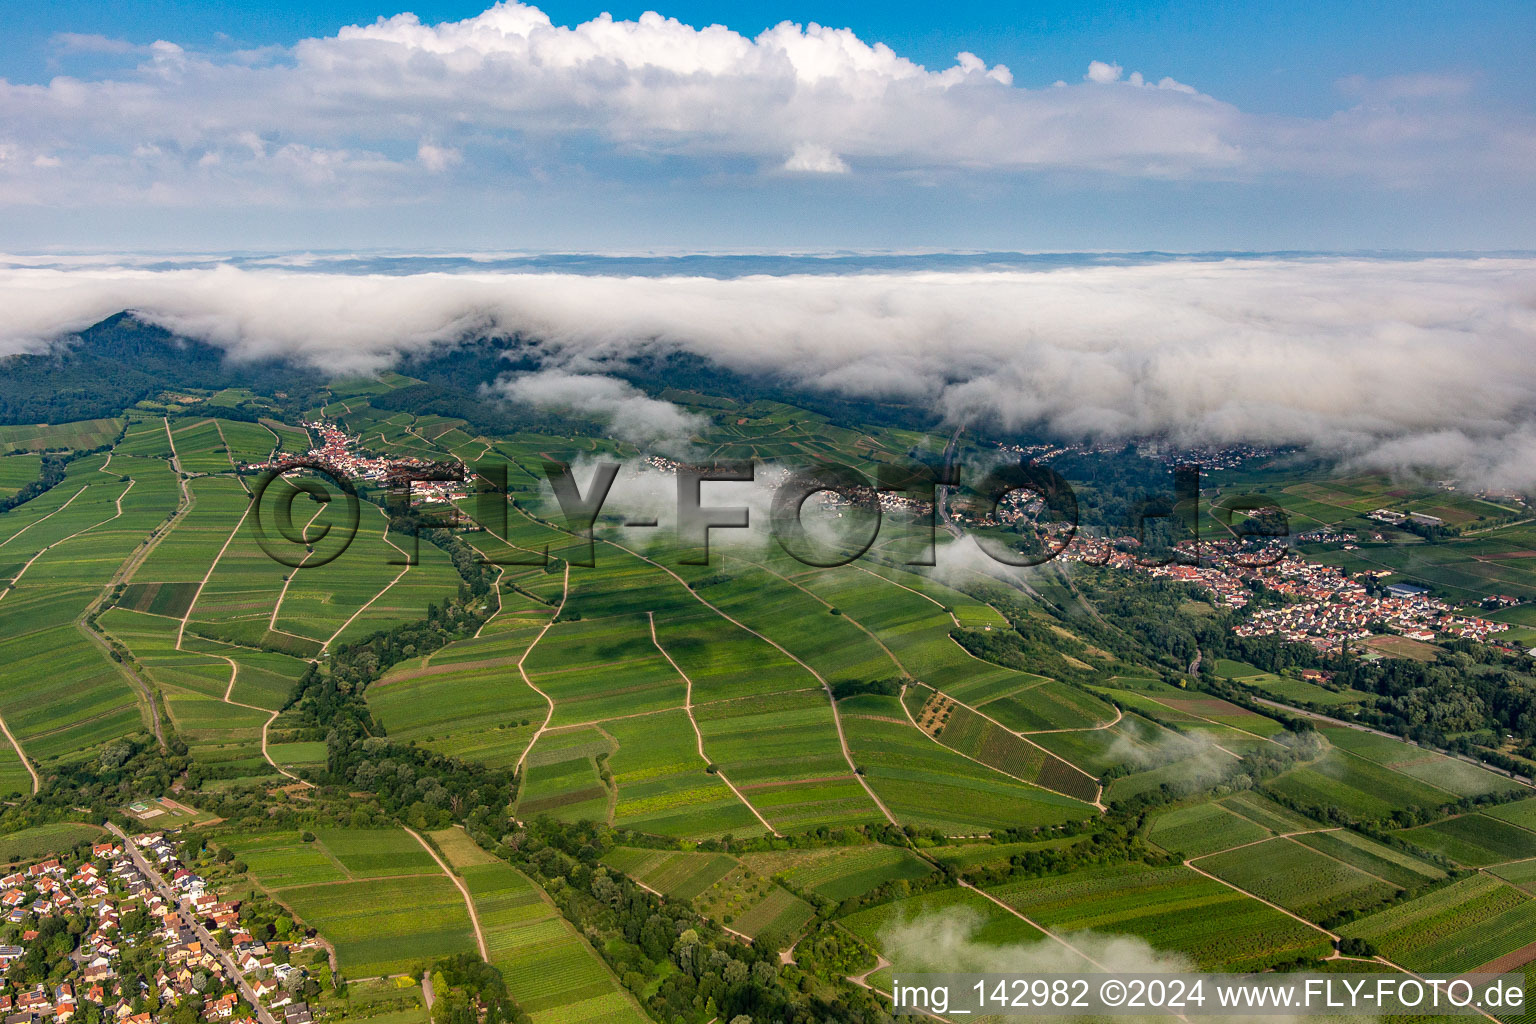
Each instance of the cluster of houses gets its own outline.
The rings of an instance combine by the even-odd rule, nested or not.
[[[1291,554],[1268,565],[1245,566],[1231,562],[1221,565],[1189,564],[1145,565],[1136,556],[1131,538],[1110,539],[1075,536],[1061,556],[1067,560],[1087,562],[1190,583],[1203,589],[1217,602],[1235,608],[1246,608],[1256,584],[1295,600],[1280,607],[1259,609],[1233,630],[1239,636],[1277,635],[1291,641],[1308,643],[1321,651],[1338,650],[1347,640],[1368,638],[1378,626],[1422,642],[1464,637],[1486,643],[1510,627],[1505,623],[1459,613],[1421,587],[1405,583],[1395,583],[1374,594],[1364,581],[1392,575],[1385,570],[1353,574]]]
[[[1233,629],[1239,636],[1278,635],[1288,640],[1308,643],[1320,650],[1338,650],[1347,640],[1367,638],[1378,625],[1414,640],[1430,642],[1448,638],[1467,638],[1487,642],[1492,635],[1509,629],[1507,624],[1478,617],[1458,614],[1446,603],[1432,596],[1425,588],[1405,583],[1396,583],[1373,595],[1363,580],[1391,575],[1385,570],[1348,574],[1334,567],[1297,559],[1288,559],[1275,566],[1257,571],[1256,576],[1270,589],[1301,599],[1295,604],[1256,611],[1250,620]]]
[[[1148,439],[1136,445],[1137,456],[1156,460],[1166,466],[1197,465],[1205,472],[1240,468],[1252,460],[1269,458],[1288,450],[1265,445],[1245,444],[1191,448],[1180,447],[1167,442]],[[998,444],[998,450],[1022,460],[1044,464],[1062,456],[1096,454],[1109,455],[1117,454],[1125,449],[1126,443],[1118,441],[1061,444],[1049,443],[1020,444],[1014,443]]]
[[[360,448],[360,438],[348,434],[335,424],[320,420],[303,423],[311,436],[320,438],[320,443],[306,451],[306,458],[322,464],[352,480],[363,480],[390,485],[419,471],[428,470],[440,464],[414,457],[369,455]],[[468,485],[464,479],[451,480],[411,480],[411,495],[413,503],[436,503],[460,500],[468,496]],[[288,456],[274,454],[267,462],[242,468],[266,469],[285,462]]]
[[[248,983],[259,1001],[277,1013],[282,1024],[311,1024],[311,1010],[294,995],[304,970],[275,960],[265,944],[242,927],[239,903],[209,891],[206,881],[179,861],[174,847],[161,832],[135,836],[131,843],[176,898],[168,899],[117,841],[98,842],[78,858],[50,857],[0,877],[0,902],[5,906],[6,941],[0,945],[0,1024],[33,1024],[99,1021],[103,1024],[159,1024],[184,999],[201,996],[203,1021],[258,1024],[252,1008],[238,993],[238,982]],[[61,934],[42,930],[50,917],[83,921],[64,980],[53,984],[16,977],[32,943]],[[153,949],[153,975],[121,974],[123,952],[128,949]],[[224,937],[226,949],[210,941],[216,935]],[[50,977],[58,978],[57,965],[50,964]]]
[[[1250,621],[1233,628],[1239,636],[1279,635],[1289,640],[1309,643],[1320,650],[1338,650],[1346,640],[1368,638],[1377,624],[1410,639],[1431,642],[1447,638],[1467,638],[1485,642],[1494,634],[1508,629],[1508,624],[1460,614],[1428,593],[1369,595],[1361,585],[1351,583],[1328,595],[1284,607],[1258,610]]]
[[[1131,538],[1113,539],[1090,537],[1078,533],[1060,554],[1061,559],[1097,565],[1105,565],[1122,570],[1139,572],[1155,578],[1169,579],[1192,584],[1207,592],[1216,602],[1235,608],[1244,608],[1249,602],[1251,593],[1242,574],[1222,566],[1185,564],[1174,562],[1164,565],[1149,565],[1142,562],[1134,551],[1135,543]]]

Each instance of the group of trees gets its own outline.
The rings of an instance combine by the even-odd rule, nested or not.
[[[1529,747],[1536,742],[1536,678],[1519,667],[1519,662],[1484,645],[1459,640],[1434,663],[1404,659],[1381,659],[1370,663],[1348,655],[1326,660],[1336,683],[1379,696],[1375,706],[1362,717],[1373,720],[1386,729],[1444,748],[1453,742],[1452,734],[1485,730],[1489,745],[1501,745],[1501,734],[1512,734]]]
[[[628,989],[640,996],[657,1020],[704,1024],[708,1021],[773,1021],[785,1024],[874,1024],[890,1018],[870,994],[846,985],[831,985],[794,965],[780,965],[776,954],[789,937],[761,935],[751,944],[740,941],[713,922],[698,915],[687,901],[661,899],[599,863],[612,840],[612,831],[589,823],[567,824],[539,818],[505,837],[499,848],[551,893],[562,914],[586,935]]]
[[[896,696],[900,694],[903,681],[898,677],[887,677],[882,679],[860,680],[842,680],[832,685],[832,694],[834,698],[840,700],[867,694],[886,696]]]
[[[432,1008],[432,1024],[529,1024],[530,1018],[510,995],[500,970],[473,954],[462,953],[437,961],[430,971],[436,999]]]

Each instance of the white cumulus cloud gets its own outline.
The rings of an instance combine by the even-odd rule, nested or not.
[[[536,7],[508,0],[462,21],[427,24],[407,13],[257,52],[207,52],[164,41],[136,48],[91,35],[60,37],[60,51],[137,55],[137,66],[24,84],[0,80],[0,146],[60,158],[59,168],[10,159],[0,162],[0,193],[5,204],[279,204],[323,197],[332,203],[408,202],[419,198],[421,180],[461,162],[483,187],[520,179],[547,159],[582,161],[592,148],[643,167],[660,155],[694,161],[701,176],[722,161],[744,161],[764,172],[1013,174],[1066,169],[1132,177],[1255,180],[1290,175],[1404,183],[1524,180],[1536,151],[1536,131],[1526,116],[1493,113],[1433,75],[1382,85],[1352,79],[1338,112],[1313,118],[1250,113],[1182,83],[1096,59],[1078,84],[1021,83],[1009,68],[964,51],[948,66],[930,68],[845,28],[783,22],[751,37],[718,25],[697,27],[651,12],[629,21],[604,16],[566,27]]]
[[[847,174],[850,168],[837,154],[822,146],[814,144],[802,144],[796,148],[784,165],[785,171],[820,174]]]

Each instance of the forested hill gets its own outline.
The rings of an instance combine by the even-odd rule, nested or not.
[[[56,423],[113,416],[142,399],[167,388],[188,387],[214,389],[238,385],[268,393],[285,392],[295,395],[313,390],[322,382],[314,372],[275,361],[233,365],[219,348],[146,324],[124,311],[68,338],[45,354],[14,356],[0,361],[0,424]]]

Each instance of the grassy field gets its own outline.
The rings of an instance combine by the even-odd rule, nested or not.
[[[92,824],[66,822],[25,828],[0,836],[0,863],[11,864],[32,860],[69,849],[81,843],[100,840],[104,833],[100,827]]]
[[[366,1021],[370,1024],[429,1024],[430,1016],[425,1004],[422,988],[409,977],[362,981],[352,981],[347,984],[344,998],[335,998],[330,992],[319,1000],[310,1000],[312,1008],[317,1004],[327,1013],[346,1021]]]

